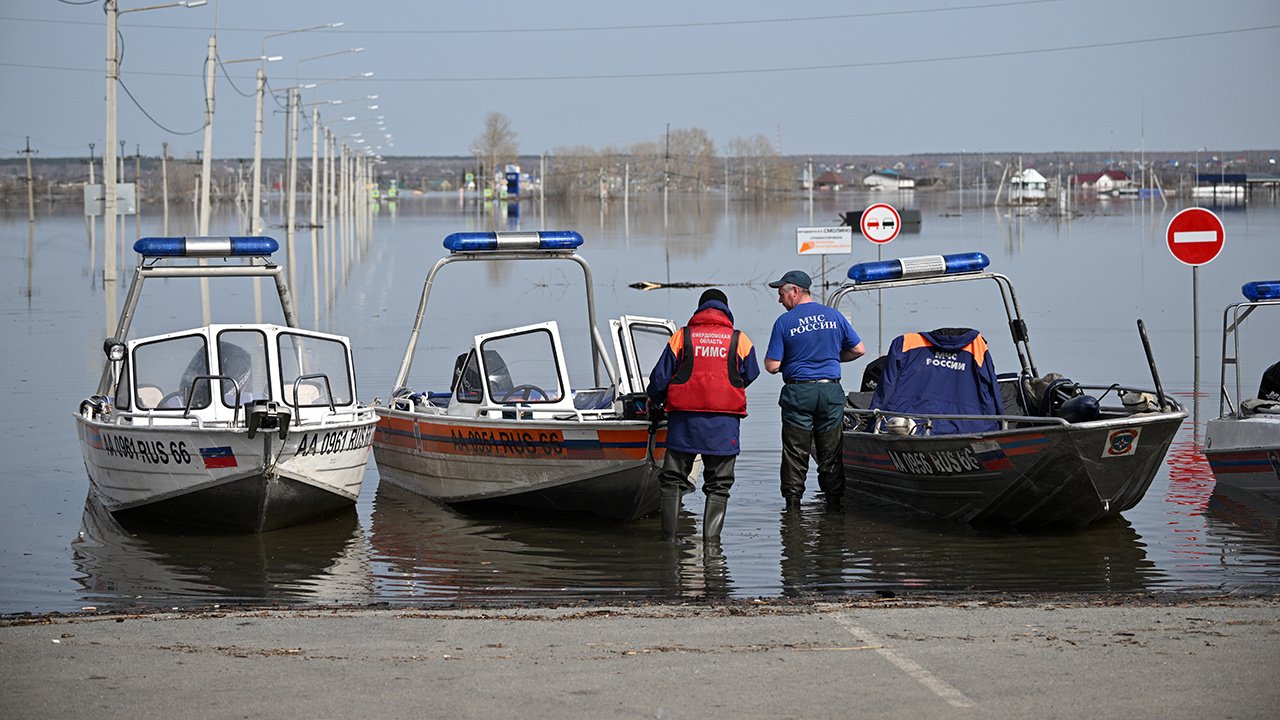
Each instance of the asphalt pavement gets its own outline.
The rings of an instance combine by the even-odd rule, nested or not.
[[[0,619],[0,717],[110,720],[114,718],[513,718],[984,718],[1275,718],[1280,713],[1280,598],[1086,598],[868,599],[841,601],[750,601],[709,605],[578,606],[504,609],[352,608],[279,610],[212,609],[201,612],[18,617]]]

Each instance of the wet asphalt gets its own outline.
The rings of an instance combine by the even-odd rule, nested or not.
[[[11,616],[0,619],[0,718],[298,718],[730,718],[1175,718],[1274,718],[1280,714],[1280,599],[1268,597],[1140,597],[813,600],[696,605],[577,606],[490,609],[366,608],[231,610],[172,613]]]

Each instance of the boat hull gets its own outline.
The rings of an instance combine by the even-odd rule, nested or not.
[[[379,420],[374,442],[374,454],[382,481],[432,499],[451,504],[492,502],[630,520],[655,512],[658,504],[658,473],[665,442],[665,428],[657,431],[653,461],[647,460],[648,424],[642,421],[585,421],[480,420],[453,418],[377,408]]]
[[[251,439],[245,429],[178,426],[127,426],[98,422],[76,415],[81,449],[93,491],[107,510],[119,519],[155,519],[241,531],[266,531],[316,519],[353,505],[359,494],[372,444],[374,419],[292,428],[283,441],[272,432],[260,431]]]
[[[1159,469],[1185,413],[1180,411],[1067,425],[1038,427],[968,435],[916,436],[845,432],[843,454],[848,489],[929,514],[974,524],[995,525],[1027,530],[1043,528],[1081,528],[1134,507],[1141,500]]]
[[[1248,417],[1222,417],[1208,421],[1204,453],[1218,482],[1231,484],[1246,489],[1280,497],[1280,415],[1255,415]]]

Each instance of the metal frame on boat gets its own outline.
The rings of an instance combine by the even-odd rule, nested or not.
[[[597,327],[591,267],[576,250],[584,240],[573,231],[536,232],[467,232],[450,234],[443,242],[450,254],[438,260],[427,274],[408,343],[389,402],[376,408],[379,418],[373,449],[382,481],[445,503],[495,502],[629,520],[654,512],[658,501],[657,473],[665,450],[665,428],[648,423],[643,400],[644,374],[652,359],[639,357],[642,350],[659,351],[676,329],[670,320],[626,316],[610,322],[616,370]],[[454,378],[448,392],[415,392],[407,386],[436,274],[454,262],[557,260],[576,263],[583,272],[596,387],[572,390],[557,322],[551,321],[478,335],[454,364]],[[602,386],[601,365],[607,373],[608,384]]]
[[[1219,416],[1207,423],[1204,452],[1217,481],[1269,496],[1272,500],[1280,502],[1280,402],[1263,398],[1245,398],[1241,369],[1241,332],[1243,321],[1259,308],[1280,308],[1280,281],[1247,282],[1241,289],[1246,301],[1231,304],[1224,310],[1219,402]],[[1228,366],[1234,370],[1229,377]]]
[[[107,358],[96,393],[81,403],[76,417],[81,449],[93,491],[111,513],[120,519],[147,517],[237,530],[264,531],[314,519],[353,505],[359,493],[371,448],[375,414],[358,400],[349,341],[345,337],[301,329],[281,268],[268,260],[279,244],[266,237],[143,238],[133,246],[140,257],[113,336],[103,343]],[[231,277],[273,278],[286,324],[214,324],[143,338],[127,339],[145,281],[151,278],[226,278]],[[195,264],[210,257],[224,261],[218,265]]]
[[[843,442],[844,466],[849,489],[926,513],[977,524],[994,524],[1022,529],[1083,527],[1131,508],[1140,501],[1155,476],[1186,411],[1161,390],[1148,345],[1147,353],[1156,387],[1154,392],[1112,384],[1078,385],[1081,390],[1132,394],[1147,401],[1142,413],[1121,405],[1102,405],[1096,419],[1074,423],[1063,417],[1035,415],[1025,389],[1039,374],[1031,354],[1028,331],[1011,280],[1002,274],[986,271],[990,260],[980,252],[860,263],[849,269],[848,280],[829,300],[833,307],[853,293],[982,280],[992,280],[999,288],[1020,369],[999,378],[1004,413],[996,416],[918,414],[869,408],[871,393],[851,393]],[[940,420],[994,420],[997,430],[962,434],[933,434],[933,424]],[[1139,320],[1144,346],[1147,338]]]

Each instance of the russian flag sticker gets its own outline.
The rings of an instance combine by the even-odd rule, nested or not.
[[[216,447],[200,448],[200,452],[206,469],[211,469],[230,468],[237,467],[237,462],[233,450],[230,446]]]

